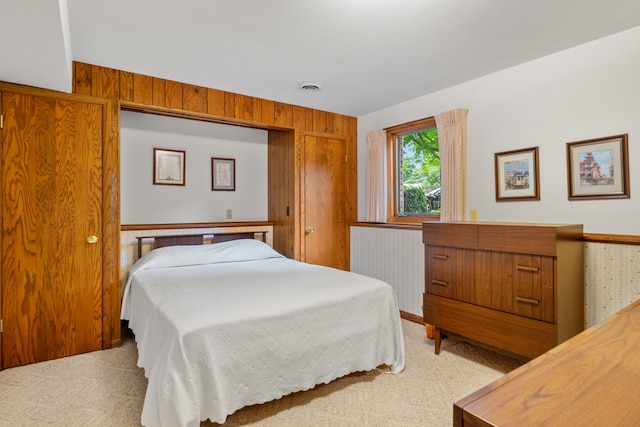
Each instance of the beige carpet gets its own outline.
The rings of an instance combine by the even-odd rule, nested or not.
[[[224,426],[296,427],[397,426],[452,426],[452,403],[522,364],[510,358],[450,339],[443,340],[441,355],[435,356],[433,352],[433,342],[425,337],[424,326],[403,320],[406,352],[406,368],[400,375],[393,375],[375,371],[350,375],[309,391],[292,394],[276,401],[244,408],[229,416]],[[138,426],[146,387],[146,380],[141,369],[136,367],[137,353],[134,340],[125,333],[122,347],[44,362],[0,371],[0,426]],[[215,425],[205,421],[203,427]]]

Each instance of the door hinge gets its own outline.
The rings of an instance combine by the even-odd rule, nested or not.
[[[3,319],[0,319],[0,333],[4,332],[3,331]]]
[[[0,129],[4,128],[3,127],[3,115],[0,115]]]

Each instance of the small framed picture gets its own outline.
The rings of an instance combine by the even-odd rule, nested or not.
[[[495,153],[495,171],[496,201],[517,201],[540,200],[539,179],[538,146],[524,149]]]
[[[154,148],[154,170],[153,185],[172,185],[185,186],[185,171],[186,151]]]
[[[235,159],[219,158],[212,158],[212,191],[235,191]]]
[[[606,137],[567,143],[568,200],[576,200],[626,198],[630,198],[628,155],[628,134],[623,134]]]

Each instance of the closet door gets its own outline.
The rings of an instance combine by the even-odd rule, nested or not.
[[[346,140],[306,135],[304,141],[304,166],[303,171],[304,195],[303,212],[304,240],[303,244],[304,262],[328,266],[346,270],[349,270],[347,249],[346,192]]]
[[[102,251],[100,242],[102,226],[102,183],[103,105],[77,101],[71,96],[60,96],[3,92],[1,97],[4,122],[2,133],[2,202],[2,268],[1,279],[3,332],[2,347],[2,368],[6,368],[96,350],[102,348]]]

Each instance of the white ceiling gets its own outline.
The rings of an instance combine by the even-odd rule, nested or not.
[[[512,66],[640,25],[640,0],[257,0],[1,0],[0,6],[0,80],[66,91],[71,89],[71,61],[78,61],[354,116],[359,116]],[[309,93],[297,89],[298,83],[308,81],[322,84],[321,90]]]

